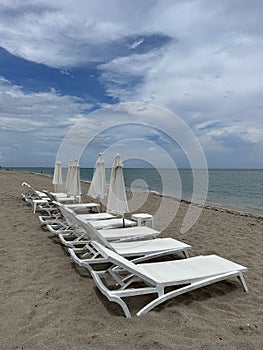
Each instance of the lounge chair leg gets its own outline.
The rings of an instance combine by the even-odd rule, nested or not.
[[[172,298],[176,297],[185,293],[211,284],[217,282],[224,280],[231,277],[237,276],[241,281],[243,287],[245,291],[248,291],[248,289],[242,273],[239,273],[236,272],[232,273],[228,273],[217,276],[211,277],[204,280],[198,281],[189,285],[183,287],[176,290],[160,296],[149,303],[140,310],[137,312],[137,316],[140,316],[146,313],[162,303]]]
[[[105,295],[109,301],[111,301],[115,302],[120,305],[123,310],[126,317],[126,318],[130,318],[131,316],[131,314],[126,303],[118,296],[114,292],[108,293],[106,290],[106,288],[101,279],[100,276],[104,276],[105,272],[106,271],[91,271],[91,274],[98,288],[100,289],[101,293]]]
[[[123,310],[126,317],[126,318],[130,318],[131,316],[131,314],[127,306],[127,305],[121,298],[117,297],[111,297],[110,300],[114,302],[115,302],[120,305]]]
[[[246,282],[242,273],[241,273],[236,277],[239,279],[244,291],[245,292],[249,292],[249,290],[247,286]]]
[[[185,257],[185,258],[189,258],[190,256],[188,251],[186,250],[184,250],[183,253]]]

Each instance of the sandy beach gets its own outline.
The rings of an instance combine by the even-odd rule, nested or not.
[[[164,231],[162,237],[172,237],[192,245],[191,256],[197,255],[216,254],[245,266],[249,269],[245,276],[250,292],[245,294],[237,279],[220,282],[170,300],[140,318],[134,315],[152,296],[133,297],[128,301],[133,317],[127,320],[118,304],[109,302],[97,289],[88,271],[75,265],[56,237],[41,228],[38,218],[38,212],[34,215],[31,207],[22,200],[21,195],[23,191],[21,184],[24,180],[37,189],[52,190],[51,178],[45,176],[1,170],[0,175],[1,201],[1,252],[0,256],[1,272],[1,349],[41,350],[50,349],[116,349],[227,349],[262,350],[263,338],[263,242],[262,238],[263,226],[263,218],[256,215],[245,215],[237,211],[206,207],[193,227],[185,234],[180,234],[180,228],[188,206],[185,202],[180,202],[180,207],[174,219]],[[138,211],[154,214],[160,202],[160,196],[152,194]],[[164,214],[156,224],[159,229],[165,222],[166,218]],[[82,190],[85,195],[89,185],[83,183]],[[173,199],[169,199],[172,208],[175,204]],[[89,200],[84,194],[83,201]]]

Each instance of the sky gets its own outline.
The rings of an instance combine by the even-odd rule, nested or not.
[[[94,130],[94,137],[102,119],[98,115],[100,110],[123,103],[137,103],[153,105],[166,109],[182,120],[200,143],[209,168],[263,168],[263,63],[263,27],[262,22],[263,4],[262,0],[135,0],[131,1],[115,0],[55,0],[23,0],[0,0],[0,166],[53,166],[62,142],[71,129],[84,118],[90,125],[89,136]],[[146,120],[136,118],[137,127],[129,127],[124,113],[123,124],[103,131],[89,143],[80,160],[85,167],[93,167],[99,152],[105,152],[107,164],[111,165],[115,151],[131,160],[130,165],[138,166],[142,160],[160,167],[168,167],[171,154],[178,167],[189,167],[188,153],[178,146],[176,137],[171,142],[169,131],[173,134],[177,124],[170,118],[166,119],[167,113],[160,113],[158,125],[163,122],[164,128],[144,128],[139,126]],[[114,114],[101,113],[114,123]]]

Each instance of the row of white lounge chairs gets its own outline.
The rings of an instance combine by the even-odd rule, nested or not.
[[[239,279],[245,292],[249,292],[243,274],[247,268],[231,261],[215,255],[189,257],[190,245],[171,238],[157,238],[160,232],[146,226],[139,227],[131,220],[126,220],[124,229],[122,225],[122,220],[107,213],[99,213],[99,206],[95,203],[78,203],[64,204],[67,200],[71,202],[70,198],[63,194],[59,195],[45,191],[37,191],[27,184],[23,183],[27,190],[23,197],[28,203],[33,204],[37,200],[36,210],[41,210],[45,215],[39,216],[41,224],[57,236],[62,244],[67,247],[72,260],[77,264],[88,269],[98,289],[111,301],[118,303],[122,308],[127,318],[131,316],[128,306],[124,299],[131,296],[138,296],[146,294],[158,295],[137,312],[137,316],[141,316],[166,300],[210,284],[234,277]],[[95,213],[78,213],[79,209],[95,210]],[[154,258],[165,257],[165,261],[151,262]],[[179,253],[183,253],[184,259],[177,257]]]

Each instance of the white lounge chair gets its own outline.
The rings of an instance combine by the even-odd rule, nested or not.
[[[87,209],[90,213],[82,214],[77,214],[86,219],[92,220],[101,219],[108,219],[115,216],[107,213],[99,213],[99,205],[95,203],[75,204],[63,204],[56,201],[51,202],[52,207],[46,210],[47,215],[43,216],[39,216],[39,221],[40,219],[41,224],[51,225],[51,229],[52,233],[56,228],[58,224],[65,223],[65,219],[63,213],[65,214],[66,209],[69,209],[73,211],[83,210]],[[97,212],[92,212],[95,210]],[[52,194],[49,191],[48,193]]]
[[[57,203],[57,205],[61,211],[64,217],[68,217],[66,216],[73,214],[77,215],[75,216],[85,222],[91,222],[91,223],[96,229],[111,228],[115,228],[122,227],[123,225],[123,219],[121,218],[117,218],[116,216],[109,213],[98,213],[100,212],[95,213],[81,214],[76,214],[75,213],[73,209],[68,205],[64,205],[60,203]],[[135,226],[137,225],[135,221],[133,221],[125,219],[125,226],[128,227]]]
[[[75,212],[80,211],[78,210],[83,210],[87,209],[89,211],[94,211],[95,213],[99,213],[100,211],[100,204],[92,202],[84,203],[76,202],[78,203],[67,203],[67,198],[71,198],[71,200],[76,197],[73,196],[69,197],[68,196],[66,193],[61,193],[47,192],[52,199],[53,201],[61,203],[66,207],[71,209]]]
[[[32,200],[37,199],[41,199],[45,198],[46,199],[48,198],[47,194],[41,191],[39,191],[32,187],[32,186],[25,182],[24,183],[23,181],[22,186],[26,188],[26,193],[22,193],[22,197],[25,201],[30,203],[31,204],[32,204]]]
[[[82,226],[88,233],[91,239],[114,251],[120,255],[126,257],[132,257],[136,263],[162,256],[177,254],[181,252],[188,258],[189,257],[188,250],[192,247],[189,245],[171,238],[160,238],[135,241],[125,241],[109,242],[104,238],[100,232],[90,225],[90,223],[87,223]],[[83,266],[91,270],[93,264],[103,263],[105,260],[99,253],[94,250],[90,243],[81,248],[69,248],[69,253],[74,261],[80,266]]]
[[[89,203],[82,203],[68,204],[64,204],[66,208],[72,209],[75,213],[76,212],[80,210],[83,210],[88,209],[86,210],[90,211],[92,210],[96,212],[94,213],[99,213],[100,211],[100,204],[91,202],[87,202]]]
[[[98,209],[99,204],[91,203],[91,205],[87,204],[82,204],[79,206],[71,205],[67,205],[60,203],[53,201],[55,202],[53,202],[65,217],[66,217],[71,214],[70,213],[75,215],[79,218],[81,218],[88,221],[91,220],[104,220],[116,218],[117,217],[113,215],[108,213],[100,213]],[[75,211],[79,209],[88,209],[89,211],[89,212],[87,213],[76,213]],[[97,212],[90,212],[94,207],[96,211]]]
[[[77,217],[83,220],[107,220],[112,219],[117,217],[109,213],[104,212],[102,213],[96,213],[80,214],[76,214]]]
[[[44,192],[36,190],[32,186],[25,182],[24,183],[23,181],[22,186],[25,186],[27,189],[26,193],[22,193],[22,198],[28,203],[32,205],[34,215],[39,206],[43,204],[47,204],[50,200],[50,198]]]
[[[160,235],[161,232],[146,226],[141,227],[135,226],[133,227],[120,228],[102,229],[98,231],[103,235],[103,237],[109,241],[128,240],[135,240],[146,239],[155,238]]]
[[[77,196],[78,197],[66,195],[68,194],[63,192],[58,193],[52,192],[45,190],[42,192],[46,193],[49,198],[53,201],[59,202],[65,204],[81,204],[80,201],[81,201],[81,197]]]
[[[75,247],[76,244],[84,244],[83,240],[86,242],[91,239],[89,232],[89,227],[84,225],[88,223],[94,227],[93,224],[94,220],[86,221],[88,220],[83,220],[74,214],[72,210],[61,207],[63,215],[67,221],[73,229],[72,236],[66,235],[62,232],[59,233],[58,236],[62,244],[68,247]],[[128,240],[132,240],[147,239],[153,238],[160,234],[160,232],[155,230],[148,227],[132,227],[113,229],[103,229],[99,231],[104,238],[109,241],[115,241],[123,239]],[[101,222],[109,221],[111,220],[101,220]]]
[[[58,209],[61,215],[62,219],[54,217],[53,219],[48,217],[46,221],[43,217],[39,217],[42,224],[46,224],[46,228],[53,234],[58,236],[62,244],[69,247],[73,247],[77,244],[84,244],[90,241],[85,230],[79,225],[76,218],[77,216],[74,211],[67,206],[60,203],[54,201],[53,203]],[[93,214],[83,214],[79,216],[89,217],[88,216],[92,219],[95,217],[101,217],[106,214],[108,218],[108,213],[101,213],[98,212]]]
[[[86,220],[86,222],[90,222],[93,227],[97,229],[106,229],[121,228],[127,228],[137,226],[137,223],[134,221],[126,219],[118,218],[113,217],[112,219],[96,220]],[[123,227],[123,220],[125,222],[124,227]]]
[[[92,240],[92,247],[105,258],[105,260],[113,264],[109,269],[102,271],[91,270],[92,276],[99,290],[111,301],[118,303],[122,308],[126,317],[131,317],[131,314],[126,303],[122,298],[147,294],[157,294],[156,298],[144,306],[136,315],[141,316],[160,304],[174,297],[210,284],[234,277],[238,277],[242,285],[245,292],[249,292],[243,274],[248,268],[235,263],[215,255],[203,256],[198,256],[187,259],[172,261],[149,263],[143,263],[137,265],[109,249]],[[165,287],[175,287],[175,290],[166,291]],[[141,282],[141,286],[132,282]],[[107,283],[108,278],[113,285]]]
[[[53,208],[52,211],[49,212],[48,215],[39,215],[39,220],[41,224],[41,225],[45,225],[54,224],[60,223],[64,221],[64,219],[61,213],[58,209]]]

